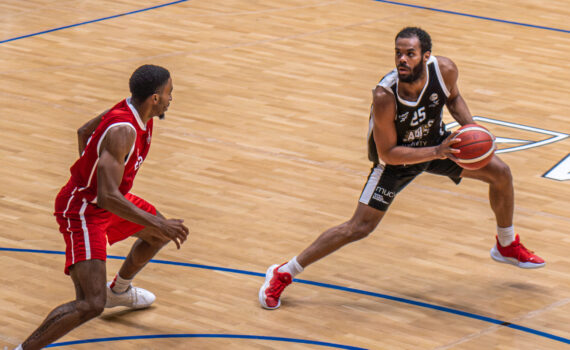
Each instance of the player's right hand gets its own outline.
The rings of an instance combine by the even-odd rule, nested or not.
[[[183,224],[184,220],[180,219],[165,219],[159,230],[164,235],[171,240],[177,245],[177,249],[180,249],[181,244],[185,242],[189,233],[189,229]]]
[[[437,159],[443,159],[448,158],[454,161],[458,159],[453,155],[461,152],[459,151],[461,150],[451,147],[452,145],[461,141],[461,138],[455,138],[458,132],[454,132],[448,136],[436,149]]]

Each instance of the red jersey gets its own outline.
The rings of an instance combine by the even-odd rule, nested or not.
[[[102,117],[100,123],[89,138],[85,149],[78,160],[71,166],[71,176],[68,182],[60,191],[55,200],[55,215],[66,244],[66,259],[65,272],[69,275],[69,268],[77,262],[94,259],[106,260],[106,246],[107,240],[112,244],[138,232],[145,227],[121,218],[108,211],[97,206],[97,169],[102,141],[109,130],[114,127],[126,125],[136,131],[136,138],[129,153],[124,160],[125,167],[119,189],[126,199],[141,209],[156,216],[156,209],[149,203],[129,193],[137,172],[147,155],[150,146],[153,123],[151,119],[144,125],[137,111],[130,103],[129,98],[120,102]]]
[[[91,203],[96,203],[97,191],[97,167],[99,159],[101,143],[107,133],[111,128],[123,125],[131,127],[136,133],[136,138],[131,150],[124,160],[125,167],[119,190],[123,195],[127,194],[133,186],[133,182],[138,170],[147,156],[150,147],[153,124],[153,119],[149,120],[145,126],[129,98],[120,102],[107,112],[102,118],[100,123],[88,140],[87,144],[81,156],[73,165],[70,169],[71,175],[69,182],[73,184],[74,190],[74,195]]]

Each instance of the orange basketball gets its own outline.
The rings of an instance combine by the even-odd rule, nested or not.
[[[461,141],[452,145],[451,147],[458,149],[462,152],[453,155],[458,159],[458,164],[465,169],[476,170],[486,166],[491,160],[495,150],[495,137],[485,128],[476,124],[467,124],[458,129],[455,138],[459,138]]]

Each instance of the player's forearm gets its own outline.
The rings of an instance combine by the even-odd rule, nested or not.
[[[396,146],[385,152],[380,154],[381,159],[387,164],[396,165],[416,164],[441,158],[438,154],[438,146],[426,147],[414,147]]]
[[[104,193],[99,193],[97,199],[97,205],[102,208],[124,219],[146,227],[159,227],[162,220],[157,216],[151,214],[139,208],[125,198],[120,192],[116,191],[117,192],[102,194]]]
[[[474,123],[474,121],[467,105],[465,101],[460,94],[452,100],[447,102],[447,106],[449,111],[452,116],[460,125],[464,125]]]

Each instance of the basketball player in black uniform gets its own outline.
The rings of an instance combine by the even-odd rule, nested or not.
[[[495,155],[488,165],[478,170],[465,170],[455,163],[453,154],[459,152],[451,147],[455,135],[445,130],[442,115],[444,104],[456,121],[462,125],[475,123],[457,87],[458,69],[450,59],[431,55],[431,38],[424,30],[414,27],[407,27],[398,33],[395,40],[395,58],[396,68],[386,75],[374,89],[370,119],[369,142],[369,158],[374,164],[354,214],[350,220],[323,233],[300,254],[286,263],[269,267],[266,274],[266,279],[259,291],[259,300],[262,307],[273,310],[280,306],[280,296],[285,287],[292,282],[293,277],[309,265],[347,244],[365,237],[376,228],[396,195],[418,175],[424,171],[448,177],[458,184],[462,177],[477,179],[489,184],[490,203],[497,222],[496,244],[491,250],[491,256],[494,260],[524,268],[536,268],[544,266],[544,260],[527,250],[521,243],[513,228],[514,194],[510,168]]]

